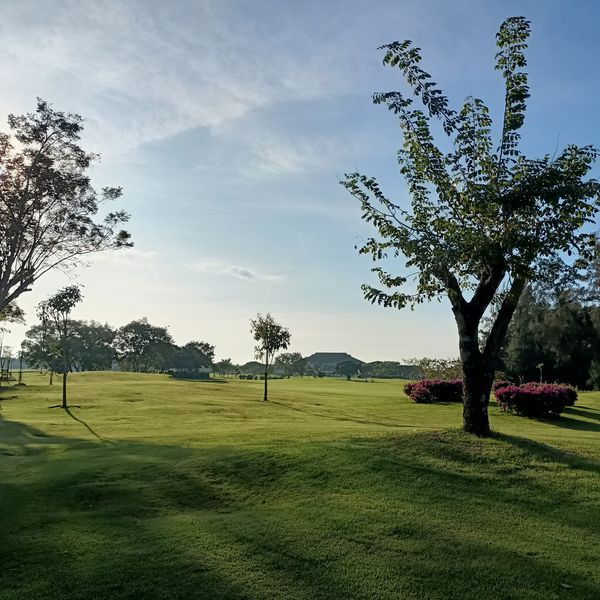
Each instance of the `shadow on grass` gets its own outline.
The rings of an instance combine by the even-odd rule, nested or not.
[[[84,426],[95,438],[101,442],[105,442],[110,444],[114,443],[110,439],[105,437],[101,436],[92,429],[86,422],[81,419],[77,417],[71,412],[71,408],[75,408],[73,406],[64,408],[66,413],[74,420],[78,422]]]
[[[571,586],[571,598],[598,598],[600,590],[594,567],[598,544],[595,534],[600,518],[581,501],[595,489],[600,463],[522,438],[498,434],[491,440],[476,439],[457,432],[427,433],[343,442],[234,447],[183,448],[146,443],[116,441],[113,445],[64,437],[50,437],[30,425],[0,419],[0,446],[16,452],[0,459],[2,487],[0,597],[7,600],[25,598],[167,598],[254,599],[465,598],[558,598],[564,591],[561,582]]]
[[[590,431],[600,433],[600,422],[594,423],[581,420],[570,417],[564,413],[555,419],[538,419],[542,422],[553,425],[560,428],[569,429],[579,431]]]
[[[200,383],[205,384],[210,383],[223,384],[228,383],[228,379],[221,379],[211,378],[207,379],[185,378],[173,377],[169,380],[176,381],[196,383]]]
[[[599,413],[593,409],[586,409],[582,407],[570,407],[566,410],[568,414],[574,414],[581,417],[597,421],[600,421],[600,413]]]
[[[414,424],[401,424],[378,421],[367,419],[361,419],[337,412],[332,415],[313,411],[273,400],[269,400],[268,402],[290,410],[307,414],[318,417],[323,419],[341,422],[351,422],[361,424],[382,426],[383,427],[395,429],[405,428],[410,429],[414,429]],[[422,429],[428,429],[429,427],[425,426],[418,426]],[[439,427],[430,427],[432,429],[439,429]],[[322,404],[316,403],[315,405],[321,406]]]

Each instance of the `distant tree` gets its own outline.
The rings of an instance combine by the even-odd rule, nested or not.
[[[30,290],[33,283],[50,270],[75,264],[85,255],[103,250],[131,245],[128,233],[117,228],[129,218],[123,211],[109,212],[102,221],[94,221],[100,205],[118,198],[121,194],[121,188],[104,187],[99,193],[92,187],[88,173],[93,162],[98,159],[98,155],[86,152],[78,145],[83,128],[81,116],[55,111],[48,103],[38,99],[36,112],[20,116],[9,115],[8,122],[11,134],[0,133],[0,310],[3,310],[23,293]]]
[[[176,349],[173,359],[173,366],[177,369],[189,371],[196,371],[204,367],[208,368],[212,365],[214,358],[214,346],[204,342],[200,342],[192,341]]]
[[[288,329],[279,324],[277,324],[269,313],[264,317],[259,313],[256,318],[251,320],[251,332],[254,338],[258,343],[255,348],[255,355],[258,360],[262,360],[264,364],[264,401],[268,401],[268,392],[267,388],[269,371],[278,352],[287,349],[290,343],[291,335]]]
[[[594,362],[600,360],[600,324],[598,320],[600,308],[596,302],[583,301],[587,292],[581,288],[561,289],[553,293],[544,287],[527,286],[522,296],[508,331],[507,338],[501,356],[503,367],[514,381],[533,381],[541,379],[566,383],[583,388],[597,385],[594,376]]]
[[[338,363],[335,370],[336,374],[343,376],[349,381],[351,377],[359,374],[360,364],[354,361],[347,360],[342,362]]]
[[[118,359],[124,369],[136,372],[147,372],[151,370],[161,370],[167,368],[172,361],[172,357],[176,349],[173,344],[173,340],[166,327],[159,327],[150,324],[146,317],[131,322],[117,330],[113,343],[113,348]]]
[[[260,375],[264,370],[264,366],[262,363],[255,361],[250,361],[240,366],[240,371],[245,374],[256,375]]]
[[[220,361],[214,364],[214,372],[215,372],[221,375],[227,375],[234,374],[237,369],[233,364],[231,359],[227,358]]]
[[[72,341],[72,333],[70,315],[74,306],[83,299],[80,288],[76,286],[68,286],[38,305],[38,318],[48,326],[52,326],[56,334],[58,345],[57,349],[59,355],[62,374],[62,408],[67,410],[67,376],[72,367],[73,356],[71,351]]]
[[[81,371],[88,371],[111,370],[114,354],[112,346],[115,335],[115,331],[107,324],[103,324],[93,321],[84,321],[74,320],[71,325],[72,333],[72,341],[73,365],[74,369]]]
[[[59,348],[59,340],[55,325],[46,321],[31,327],[25,334],[25,339],[22,343],[22,347],[24,359],[28,366],[52,373],[60,371],[61,366],[60,364],[61,358]]]
[[[584,228],[597,214],[600,185],[595,179],[586,179],[598,153],[594,147],[570,145],[555,155],[530,160],[517,149],[529,91],[525,55],[530,29],[528,21],[522,17],[511,17],[502,24],[497,35],[496,69],[502,73],[505,83],[503,120],[496,150],[489,111],[482,100],[469,97],[458,112],[450,108],[448,99],[420,66],[421,52],[408,41],[383,45],[385,65],[399,68],[415,96],[420,99],[424,110],[412,108],[413,100],[398,92],[376,93],[373,102],[385,104],[399,118],[405,144],[398,154],[401,172],[407,181],[412,204],[408,210],[386,197],[375,179],[358,173],[348,174],[342,184],[360,201],[363,219],[374,226],[379,236],[368,239],[358,251],[378,260],[403,256],[406,270],[394,275],[380,266],[374,268],[382,287],[363,286],[366,300],[399,309],[447,295],[457,325],[464,386],[463,429],[479,435],[489,435],[488,403],[498,357],[512,317],[527,282],[557,278],[568,267],[567,257],[584,263],[591,258],[595,237]],[[480,320],[492,304],[499,307],[482,349],[479,345]],[[448,140],[437,146],[430,127],[430,117],[439,119]],[[402,289],[414,276],[415,284],[408,290]],[[446,153],[440,148],[451,147]]]
[[[422,358],[413,358],[407,361],[414,365],[419,377],[425,379],[433,379],[452,380],[460,378],[462,374],[462,362],[458,359],[449,359],[429,358],[426,357]]]
[[[280,368],[287,377],[304,374],[305,366],[305,360],[299,352],[293,352],[289,353],[283,353],[278,356],[273,366]]]

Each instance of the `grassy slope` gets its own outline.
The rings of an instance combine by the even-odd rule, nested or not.
[[[398,381],[367,383],[309,379],[271,382],[272,403],[260,403],[260,382],[230,381],[226,383],[175,382],[160,375],[76,374],[73,379],[71,414],[47,406],[58,403],[59,385],[50,389],[39,375],[28,375],[28,387],[3,392],[0,438],[0,598],[290,598],[600,598],[600,575],[596,566],[600,550],[600,394],[587,394],[559,421],[547,423],[500,415],[491,407],[492,427],[500,433],[492,440],[471,439],[452,429],[460,423],[460,406],[418,406],[405,399]]]

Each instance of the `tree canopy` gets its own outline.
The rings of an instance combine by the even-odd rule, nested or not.
[[[86,152],[79,144],[83,127],[81,116],[56,111],[45,101],[38,98],[36,112],[18,116],[11,114],[8,118],[10,133],[0,133],[0,312],[13,302],[23,293],[30,290],[36,280],[53,268],[73,265],[90,253],[131,245],[129,233],[119,227],[129,219],[124,211],[109,212],[102,220],[94,220],[102,204],[118,199],[122,192],[120,187],[104,187],[97,192],[92,185],[88,173],[93,163],[100,158],[97,154]]]

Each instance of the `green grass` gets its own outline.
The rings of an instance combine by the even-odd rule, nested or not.
[[[460,433],[460,405],[416,405],[405,398],[400,381],[352,382],[337,380],[296,379],[270,382],[271,402],[261,403],[261,383],[231,380],[224,383],[173,381],[158,375],[90,373],[72,376],[71,412],[47,408],[58,402],[59,386],[48,387],[45,378],[29,373],[25,386],[2,392],[0,432],[0,599],[176,598],[331,599],[374,598],[515,598],[600,598],[600,393],[581,394],[578,404],[552,423],[502,415],[490,407],[494,438],[482,440]]]

